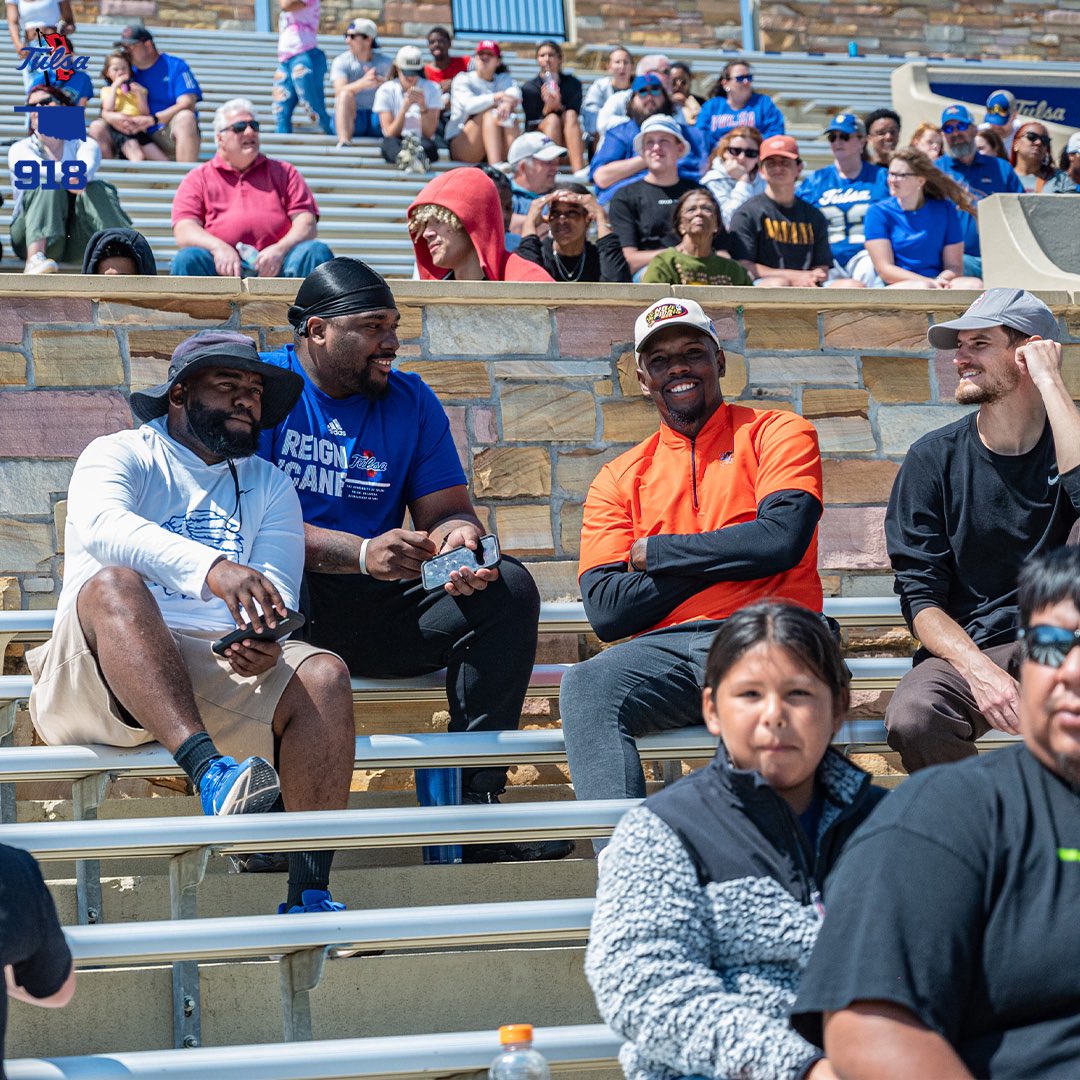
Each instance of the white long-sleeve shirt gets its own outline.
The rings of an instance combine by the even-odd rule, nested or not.
[[[103,567],[131,567],[143,576],[169,627],[183,632],[226,633],[236,626],[224,602],[209,591],[205,576],[220,556],[260,571],[276,585],[289,609],[295,609],[304,559],[304,536],[300,502],[290,479],[262,458],[256,456],[234,459],[238,485],[226,461],[210,466],[168,435],[163,417],[136,429],[96,438],[80,455],[70,482],[65,537],[65,576],[57,608],[58,618],[74,604],[82,585]]]
[[[54,159],[45,152],[43,145],[36,133],[12,144],[8,153],[9,173],[12,180],[14,197],[12,213],[12,221],[20,214],[24,191],[14,187],[15,173],[14,168],[16,163],[33,159],[40,163]],[[61,161],[79,160],[87,165],[86,183],[94,180],[101,161],[100,147],[94,139],[89,138],[84,140],[64,140]]]
[[[493,107],[495,103],[494,98],[497,93],[506,93],[520,103],[522,96],[521,90],[508,72],[499,73],[490,81],[481,79],[475,71],[466,71],[455,76],[451,84],[451,114],[446,127],[445,138],[449,140],[459,134],[468,118]]]

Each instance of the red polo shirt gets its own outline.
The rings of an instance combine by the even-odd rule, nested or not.
[[[177,189],[172,206],[172,226],[183,220],[195,220],[214,236],[234,246],[238,243],[248,243],[261,250],[281,239],[289,230],[292,218],[306,210],[318,216],[317,205],[309,188],[297,169],[286,161],[270,159],[261,153],[247,170],[239,172],[226,162],[218,152],[211,160],[196,167],[187,174]]]

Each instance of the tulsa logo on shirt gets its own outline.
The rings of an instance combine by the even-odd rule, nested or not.
[[[288,475],[299,493],[309,492],[341,498],[368,500],[378,499],[380,491],[391,487],[385,478],[390,464],[373,449],[340,444],[346,440],[317,437],[287,427],[283,433],[277,456],[277,466]],[[327,425],[327,433],[336,434],[331,427]]]

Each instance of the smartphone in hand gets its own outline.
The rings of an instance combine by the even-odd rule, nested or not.
[[[478,549],[474,550],[463,546],[436,556],[421,564],[421,579],[424,588],[429,591],[439,588],[450,580],[450,573],[465,567],[471,570],[496,567],[501,559],[497,537],[492,534],[488,534],[480,538]]]

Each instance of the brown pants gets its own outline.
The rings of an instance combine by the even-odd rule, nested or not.
[[[886,709],[885,721],[890,747],[899,753],[904,768],[910,773],[927,766],[958,761],[976,754],[975,740],[991,728],[979,711],[967,682],[948,661],[932,657],[916,666],[901,679]],[[1017,679],[1020,665],[1019,644],[1013,643],[983,649],[985,656]]]

